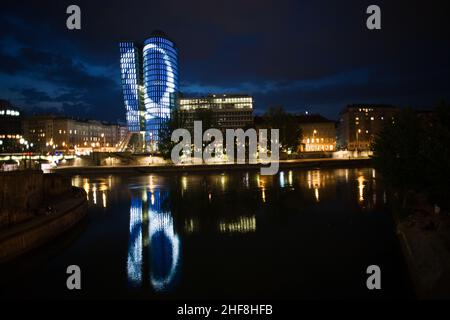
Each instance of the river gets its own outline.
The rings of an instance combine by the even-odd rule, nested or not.
[[[389,208],[389,196],[372,168],[359,169],[317,169],[285,170],[274,176],[262,176],[257,172],[240,172],[201,174],[98,175],[72,177],[73,185],[86,189],[89,205],[88,216],[81,224],[52,242],[1,268],[0,296],[12,298],[142,298],[155,299],[178,298],[286,298],[290,299],[331,298],[409,298],[412,294]],[[77,264],[81,269],[82,290],[69,291],[66,287],[66,267]],[[366,270],[369,265],[378,265],[381,269],[382,290],[368,290],[366,286]]]

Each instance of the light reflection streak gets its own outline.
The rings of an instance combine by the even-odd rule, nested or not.
[[[129,281],[134,285],[140,284],[142,281],[142,213],[142,200],[138,198],[132,198],[131,201],[130,214],[129,237],[129,242],[127,264],[127,272]]]
[[[319,170],[316,170],[312,171],[308,171],[307,177],[308,187],[310,189],[314,189],[314,195],[317,202],[321,201],[320,200],[319,190],[321,187],[321,173]]]
[[[256,230],[256,217],[257,216],[254,215],[250,216],[242,216],[237,219],[238,220],[224,221],[220,221],[218,227],[220,233],[225,233],[229,234],[234,233],[244,233],[255,232]]]
[[[365,187],[364,182],[366,181],[364,177],[365,176],[361,176],[363,175],[359,176],[357,180],[358,182],[359,197],[359,201],[362,202],[364,201],[364,189]]]
[[[180,258],[180,240],[175,231],[173,218],[170,211],[163,208],[163,204],[168,198],[168,193],[157,189],[142,194],[141,198],[132,198],[130,212],[130,232],[127,269],[129,282],[134,286],[142,286],[145,281],[150,281],[153,288],[157,291],[169,291],[173,284],[177,274]],[[149,270],[149,274],[143,274],[144,270]],[[150,203],[146,202],[150,198]]]

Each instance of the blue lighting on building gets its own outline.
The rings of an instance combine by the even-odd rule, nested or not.
[[[148,150],[156,150],[159,139],[159,132],[161,128],[170,118],[171,112],[175,107],[176,94],[178,91],[179,82],[178,77],[178,50],[173,41],[169,40],[162,32],[156,31],[145,41],[141,50],[132,42],[120,42],[122,83],[129,130],[133,132],[145,131],[145,139]]]
[[[132,191],[130,211],[129,238],[127,264],[127,272],[128,282],[131,287],[142,287],[145,282],[149,282],[155,291],[162,292],[167,292],[171,291],[176,283],[179,276],[181,259],[181,241],[175,230],[175,226],[171,211],[164,204],[168,202],[169,195],[168,191],[158,190],[159,189],[150,191],[138,189]],[[147,270],[148,273],[143,273]]]
[[[126,118],[129,132],[139,132],[144,129],[142,125],[141,116],[143,110],[141,90],[142,84],[142,75],[140,66],[141,56],[140,50],[131,42],[123,42],[119,44],[120,50],[120,57],[121,77],[126,113]]]

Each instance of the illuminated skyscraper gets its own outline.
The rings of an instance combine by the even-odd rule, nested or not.
[[[175,100],[178,89],[178,50],[172,40],[168,39],[166,35],[160,31],[156,31],[144,42],[143,49],[131,42],[120,42],[122,82],[128,127],[131,132],[144,132],[147,150],[156,150],[159,139],[159,131],[162,125],[170,119],[171,111],[175,106]]]
[[[142,78],[141,58],[142,54],[140,49],[133,42],[122,42],[119,44],[120,50],[120,55],[121,77],[126,113],[127,126],[129,131],[134,133],[142,131],[144,129],[144,125],[142,117],[144,112],[143,105]]]

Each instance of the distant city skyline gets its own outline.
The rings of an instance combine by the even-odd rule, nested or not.
[[[175,39],[180,50],[180,91],[189,96],[217,93],[239,93],[253,95],[255,115],[263,113],[268,106],[281,105],[288,111],[318,113],[335,120],[346,105],[356,103],[381,103],[422,108],[430,108],[442,99],[450,100],[449,34],[445,11],[437,1],[426,5],[410,1],[376,1],[382,11],[382,30],[370,31],[365,27],[367,1],[349,1],[346,6],[334,1],[230,1],[219,4],[203,1],[191,3],[171,0],[163,2],[132,1],[124,2],[109,1],[107,6],[99,2],[77,1],[82,13],[82,30],[68,31],[65,24],[68,1],[7,1],[1,6],[2,32],[0,36],[0,98],[5,99],[29,112],[33,110],[57,111],[71,116],[110,121],[125,120],[117,43],[124,40],[142,42],[156,29],[164,30],[171,38]]]

